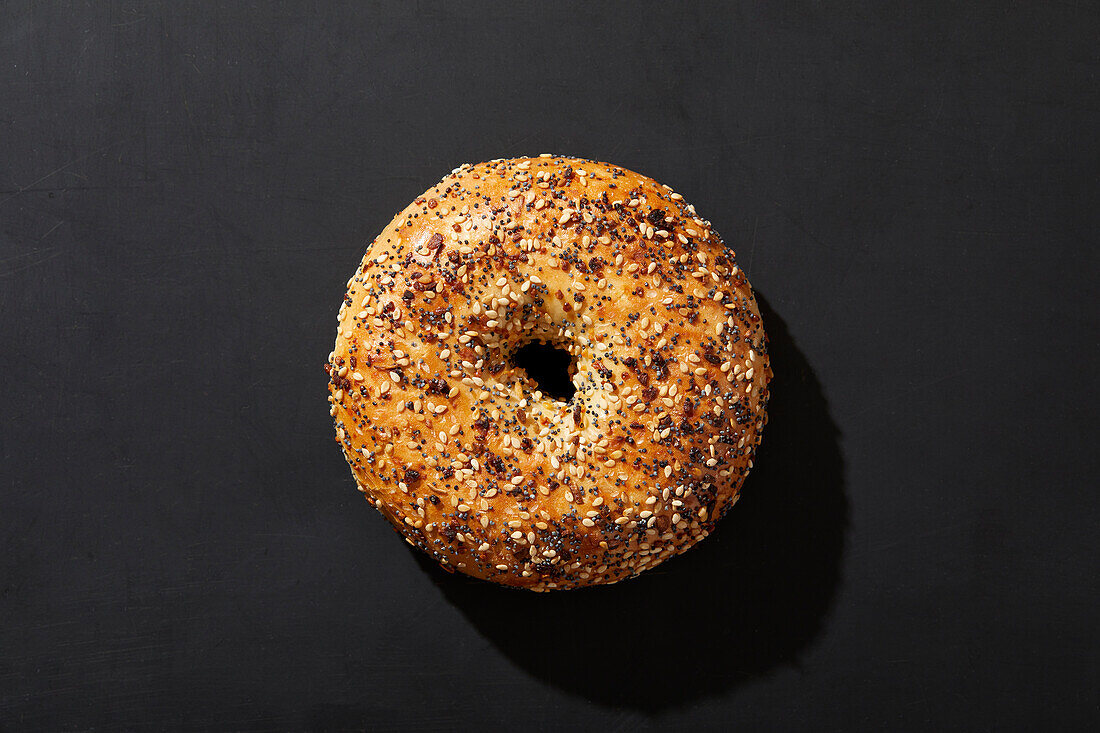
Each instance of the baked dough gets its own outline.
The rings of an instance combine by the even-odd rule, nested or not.
[[[547,155],[462,165],[400,212],[369,247],[344,296],[335,348],[326,364],[336,434],[360,490],[408,541],[450,569],[488,580],[539,591],[611,583],[653,567],[704,539],[736,499],[761,439],[771,374],[766,337],[752,289],[722,240],[680,195],[644,176],[607,163]],[[570,351],[576,394],[567,402],[550,398],[513,360],[518,348],[536,340]]]

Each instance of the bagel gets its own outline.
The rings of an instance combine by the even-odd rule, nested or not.
[[[761,440],[771,376],[765,332],[751,286],[720,238],[680,195],[648,178],[608,163],[544,155],[461,165],[399,213],[368,248],[339,308],[337,341],[326,365],[336,435],[360,491],[408,541],[450,570],[502,584],[540,591],[613,583],[653,567],[704,539],[735,502]],[[519,349],[537,341],[568,352],[575,394],[569,400],[551,397],[514,360]]]

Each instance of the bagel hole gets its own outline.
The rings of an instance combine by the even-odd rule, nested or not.
[[[529,377],[536,382],[538,389],[551,398],[569,403],[577,390],[572,381],[574,366],[572,356],[565,349],[539,342],[530,342],[521,347],[514,355],[513,362],[516,367],[524,370]]]

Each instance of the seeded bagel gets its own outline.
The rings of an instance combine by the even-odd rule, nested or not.
[[[370,245],[343,298],[335,347],[326,365],[336,435],[360,491],[407,540],[448,569],[503,584],[541,591],[613,583],[653,567],[704,539],[735,501],[762,437],[771,374],[765,332],[751,287],[721,239],[680,195],[651,179],[608,163],[547,155],[462,165],[400,212]],[[514,360],[517,350],[535,341],[568,350],[575,393],[568,401],[551,397]]]

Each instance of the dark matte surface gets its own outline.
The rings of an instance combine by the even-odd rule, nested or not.
[[[118,729],[813,729],[1083,729],[1098,724],[1098,326],[1096,302],[1100,104],[1100,14],[1087,3],[939,3],[553,4],[195,3],[51,3],[5,2],[0,44],[0,730]],[[614,161],[674,186],[726,235],[765,302],[776,373],[773,419],[743,501],[704,546],[640,579],[614,588],[545,597],[519,595],[449,577],[421,563],[357,494],[331,434],[322,369],[344,285],[368,242],[404,204],[460,162],[545,150]]]

